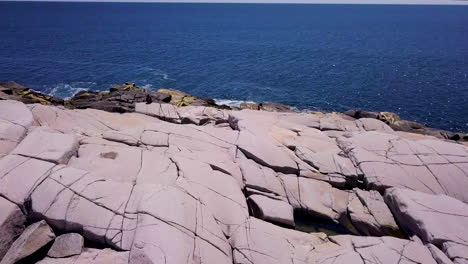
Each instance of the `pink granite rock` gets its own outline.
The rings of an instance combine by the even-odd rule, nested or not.
[[[20,206],[22,206],[36,186],[45,178],[49,175],[55,164],[49,162],[16,155],[8,155],[0,160],[0,195],[6,198],[10,201]]]
[[[59,164],[66,164],[70,158],[76,154],[78,147],[78,139],[73,135],[59,133],[55,133],[40,129],[36,129],[25,138],[15,149],[12,154],[43,160]]]
[[[468,201],[468,195],[463,187],[468,185],[468,149],[464,145],[438,140],[413,140],[405,139],[395,135],[378,132],[365,132],[351,135],[347,138],[343,137],[338,140],[340,147],[348,154],[355,165],[359,166],[364,175],[364,180],[370,189],[383,190],[390,187],[406,188],[431,194],[445,194],[466,202]]]
[[[391,212],[385,203],[383,197],[376,191],[363,191],[356,188],[350,197],[347,208],[350,219],[356,229],[363,234],[370,236],[383,236],[388,235],[400,237],[404,237],[395,221]]]
[[[425,243],[431,243],[444,249],[444,251],[450,259],[462,258],[467,259],[468,246],[465,245],[468,240],[468,234],[465,232],[468,227],[468,205],[454,198],[443,195],[432,195],[405,189],[392,188],[386,191],[385,200],[395,216],[398,222],[407,233],[416,235],[422,239]]]
[[[460,240],[443,238],[429,242],[439,247],[424,245],[414,236],[409,240],[391,238],[386,235],[402,236],[391,213],[378,192],[396,186],[431,193],[445,193],[463,201],[467,164],[466,147],[458,144],[398,134],[378,120],[357,120],[334,113],[284,113],[246,110],[228,111],[205,107],[189,107],[179,108],[165,104],[137,105],[141,113],[119,114],[90,109],[70,110],[52,106],[30,105],[36,127],[28,123],[28,137],[18,139],[17,153],[0,157],[0,197],[7,199],[7,205],[20,207],[33,220],[45,219],[55,229],[61,233],[75,232],[104,248],[113,248],[121,251],[87,249],[78,255],[56,259],[46,257],[41,263],[96,263],[315,263],[451,263],[462,263],[466,260],[465,249]],[[346,227],[351,233],[384,237],[328,236],[322,233],[307,233],[279,227],[294,226],[294,209],[308,212],[303,217],[320,217]],[[65,138],[74,138],[76,143],[70,148]],[[405,210],[405,203],[397,202],[397,210]],[[426,230],[426,226],[410,227],[417,233],[418,228]],[[439,236],[438,229],[431,227],[430,232]],[[34,138],[38,133],[49,137]],[[353,187],[374,189],[364,191]],[[20,133],[13,128],[12,136]]]
[[[27,130],[33,123],[33,118],[32,114],[28,108],[23,104],[19,102],[15,101],[6,100],[2,100],[0,103],[0,158],[10,153],[17,145],[23,138],[26,134]]]
[[[261,195],[252,195],[248,197],[248,201],[253,212],[253,216],[271,222],[278,223],[291,226],[295,226],[293,211],[293,207],[285,201],[274,199]]]

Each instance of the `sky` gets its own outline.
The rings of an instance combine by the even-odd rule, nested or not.
[[[468,5],[468,0],[31,0],[34,1],[49,1],[72,2],[140,2],[171,2],[175,3],[180,2],[192,2],[215,3],[300,3],[323,4],[422,4],[445,5]],[[19,1],[32,1],[30,0],[16,0]]]

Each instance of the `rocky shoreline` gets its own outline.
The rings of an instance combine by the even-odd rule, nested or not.
[[[129,82],[121,85],[115,85],[108,90],[103,92],[89,91],[81,91],[70,98],[65,100],[61,98],[45,95],[21,85],[13,81],[8,82],[0,82],[0,100],[16,100],[27,104],[34,103],[38,103],[46,105],[61,105],[69,109],[84,109],[89,108],[120,113],[131,112],[135,111],[134,104],[142,102],[151,103],[151,102],[170,103],[179,107],[186,106],[204,106],[229,110],[241,110],[245,109],[266,111],[273,112],[295,112],[292,107],[283,104],[271,102],[253,103],[242,102],[239,107],[232,107],[225,105],[218,105],[212,98],[199,98],[181,91],[172,89],[160,89],[157,91],[152,91],[139,87],[134,83]],[[384,122],[396,131],[401,131],[433,136],[438,138],[459,141],[468,141],[468,133],[456,132],[427,127],[423,124],[414,121],[402,120],[397,114],[389,112],[373,112],[355,109],[344,112],[343,114],[356,119],[365,118],[371,118],[380,120]]]
[[[249,109],[233,109],[215,104],[214,100],[199,98],[174,90],[147,91],[131,83],[112,87],[108,92],[81,92],[66,100],[43,95],[13,82],[0,83],[0,264],[25,263],[58,264],[79,263],[217,263],[242,264],[353,263],[360,264],[389,263],[468,264],[468,148],[465,135],[420,127],[393,114],[352,111],[344,113],[294,112],[287,106],[271,103],[242,106]]]

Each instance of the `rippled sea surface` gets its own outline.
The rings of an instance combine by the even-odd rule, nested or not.
[[[83,89],[106,90],[113,84],[131,81],[150,89],[173,88],[182,90],[198,96],[237,101],[276,101],[300,108],[342,111],[352,108],[398,112],[403,118],[422,122],[433,127],[455,130],[468,131],[468,6],[332,5],[213,4],[107,3],[68,3],[0,2],[0,80],[12,80],[41,91],[66,98]]]

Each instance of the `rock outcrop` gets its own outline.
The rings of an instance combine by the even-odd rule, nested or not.
[[[0,145],[0,235],[0,252],[7,252],[1,263],[11,263],[32,256],[41,263],[264,263],[463,263],[467,258],[465,230],[467,226],[468,146],[423,135],[395,131],[379,119],[365,117],[358,119],[335,113],[303,113],[248,110],[237,111],[194,105],[182,107],[154,101],[134,103],[134,112],[121,114],[92,109],[68,109],[62,106],[23,103],[4,100],[0,102],[0,118],[5,126],[0,131],[0,139],[8,138],[15,143]],[[303,225],[309,225],[322,232],[307,232]],[[60,235],[56,240],[48,225]],[[23,224],[35,223],[23,230]]]
[[[459,133],[438,129],[426,127],[425,125],[414,121],[405,120],[401,120],[400,116],[394,113],[388,112],[382,112],[378,113],[359,110],[349,110],[343,113],[357,119],[365,118],[369,118],[381,120],[387,124],[396,131],[400,131],[428,135],[443,139],[448,139],[458,141],[468,141],[468,135],[464,133]]]

